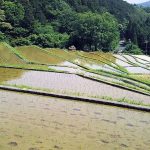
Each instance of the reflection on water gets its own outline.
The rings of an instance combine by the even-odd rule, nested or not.
[[[144,56],[142,57],[142,55],[141,55],[137,57],[145,58],[145,59],[145,61],[144,60],[141,60],[137,58],[133,58],[136,56],[122,55],[114,55],[117,59],[116,58],[116,63],[121,66],[123,66],[126,70],[127,68],[128,72],[136,74],[150,74],[150,70],[148,70],[149,68],[147,64],[142,62],[144,62],[146,61],[146,62],[148,61],[146,60],[147,56],[145,57]],[[134,63],[136,65],[134,65],[130,63]],[[148,69],[143,69],[146,68]],[[140,67],[137,67],[138,66]]]
[[[5,150],[54,150],[58,149],[69,150],[120,150],[124,149],[131,150],[150,150],[150,113],[138,112],[120,108],[101,105],[98,105],[80,102],[76,102],[45,97],[29,95],[25,94],[19,94],[11,92],[0,91],[0,149]]]
[[[58,71],[64,71],[75,74],[82,74],[89,77],[101,79],[106,81],[115,82],[123,83],[121,80],[108,77],[96,74],[89,72],[86,71],[79,67],[75,68],[71,68],[59,66],[49,66],[49,68],[54,69]]]
[[[141,74],[150,74],[150,70],[145,69],[140,67],[135,67],[131,66],[133,67],[125,67],[130,73]]]
[[[145,55],[134,55],[134,56],[139,62],[147,64],[148,63],[150,63],[150,57]]]
[[[77,69],[78,66],[74,64],[67,61],[65,61],[59,65],[61,66],[65,66],[72,67],[76,67]]]
[[[116,59],[116,63],[121,66],[126,67],[132,66],[132,65],[119,59]]]
[[[117,70],[114,68],[108,65],[102,65],[90,64],[86,64],[85,66],[91,69],[98,70],[102,70],[111,72],[122,73],[121,71]]]

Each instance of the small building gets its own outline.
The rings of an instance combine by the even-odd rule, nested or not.
[[[73,45],[69,47],[68,50],[76,50],[76,47]]]

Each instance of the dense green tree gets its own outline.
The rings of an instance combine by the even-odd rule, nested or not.
[[[6,36],[4,35],[5,34],[0,31],[0,42],[3,41],[5,41],[6,40]]]
[[[6,22],[6,18],[4,10],[1,10],[0,8],[0,29],[3,30],[8,29],[12,29],[12,27],[10,23],[8,22]]]
[[[48,5],[45,6],[45,10],[47,18],[51,19],[49,20],[55,19],[60,15],[66,11],[71,10],[70,6],[68,4],[61,0],[50,0],[52,1],[47,1],[49,2]]]
[[[138,55],[142,54],[142,50],[136,45],[132,43],[128,43],[126,46],[124,53],[130,54],[128,53]]]
[[[127,40],[129,39],[135,44],[136,44],[145,51],[150,50],[150,27],[149,23],[150,14],[148,8],[143,9],[135,5],[131,5],[126,2],[122,0],[41,0],[0,0],[0,31],[1,39],[7,40],[14,45],[22,44],[29,40],[32,44],[30,37],[34,37],[36,34],[36,39],[40,39],[49,46],[57,46],[61,47],[67,44],[59,44],[59,38],[66,43],[75,45],[81,49],[85,48],[92,49],[113,50],[118,42],[118,25],[115,26],[115,24],[118,20],[119,26],[120,37]],[[94,19],[91,17],[88,19],[85,14],[90,14],[90,12],[94,14]],[[101,18],[105,19],[103,23],[98,23]],[[101,16],[97,21],[93,20],[100,15]],[[103,30],[100,31],[101,25],[103,25]],[[83,27],[85,22],[88,26]],[[56,40],[53,40],[49,37],[52,37]],[[109,13],[112,15],[105,15]],[[37,24],[38,21],[41,25]],[[58,41],[56,45],[55,41]],[[113,18],[115,17],[117,21]],[[98,30],[99,32],[94,32]],[[51,42],[46,42],[49,40]],[[112,21],[115,20],[115,23]],[[109,20],[109,16],[111,16]]]
[[[20,37],[22,38],[13,39],[11,42],[12,46],[20,46],[27,45],[31,45],[31,41],[27,38],[24,38]]]
[[[33,45],[37,45],[42,47],[46,47],[44,48],[48,47],[52,48],[56,47],[63,48],[65,47],[66,43],[68,40],[69,36],[66,34],[52,33],[50,34],[43,34],[35,35],[31,35],[29,38]]]
[[[8,1],[5,1],[3,4],[3,8],[5,12],[6,18],[7,22],[8,21],[13,25],[18,25],[20,22],[21,21],[24,19],[24,10],[23,6],[19,3],[12,2]]]
[[[77,46],[75,42],[75,44],[78,48],[83,49],[86,47],[91,50],[94,46],[94,50],[102,49],[103,50],[112,50],[115,48],[119,41],[119,37],[118,24],[116,20],[113,16],[108,13],[105,13],[101,15],[100,14],[92,13],[88,12],[88,13],[81,14],[80,13],[79,18],[74,25],[74,29],[72,34],[74,39],[81,42]]]
[[[73,11],[68,10],[66,11],[65,11],[60,15],[59,16],[57,19],[58,25],[57,23],[58,31],[62,33],[63,33],[65,32],[69,34],[73,32],[74,31],[74,27],[73,27],[76,22],[77,24],[79,17],[77,13]]]
[[[58,47],[62,48],[65,47],[69,38],[70,37],[66,34],[62,34],[54,31],[53,27],[49,24],[43,25],[37,22],[36,22],[34,26],[34,35],[32,35],[29,37],[31,42],[32,42],[32,44],[38,45],[44,47]]]

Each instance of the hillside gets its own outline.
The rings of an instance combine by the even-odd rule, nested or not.
[[[135,14],[136,12],[136,10],[133,5],[131,5],[128,3],[122,0],[92,0],[93,1],[89,0],[80,1],[74,0],[64,0],[72,6],[72,8],[78,12],[82,12],[90,10],[91,11],[96,12],[100,12],[107,11],[116,16],[119,21],[123,21],[126,17],[126,19],[130,17],[131,14]]]
[[[149,22],[150,15],[142,9],[128,3],[122,0],[81,0],[42,0],[44,1],[36,0],[18,0],[14,1],[10,0],[2,0],[0,7],[0,41],[7,41],[13,46],[36,45],[42,47],[53,48],[67,48],[72,45],[74,45],[79,49],[91,51],[99,50],[108,51],[113,51],[117,46],[121,36],[121,39],[131,40],[134,44],[138,45],[141,49],[145,50],[145,46],[144,42],[150,38],[149,34],[150,30]],[[83,25],[87,23],[87,26]],[[150,47],[148,44],[148,48]]]
[[[142,3],[138,4],[139,6],[146,7],[150,7],[150,1],[149,1]]]

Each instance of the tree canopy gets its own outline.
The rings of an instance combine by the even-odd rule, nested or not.
[[[96,50],[100,49],[104,51],[109,51],[114,50],[118,43],[120,38],[126,39],[128,41],[129,39],[135,44],[139,47],[145,50],[145,41],[150,41],[150,17],[149,9],[144,8],[144,9],[134,5],[131,5],[126,2],[122,0],[55,0],[14,0],[0,0],[0,41],[5,40],[14,46],[18,45],[35,44],[44,47],[67,47],[71,45],[75,45],[78,49],[87,50]],[[150,42],[149,42],[147,47],[150,47]]]

